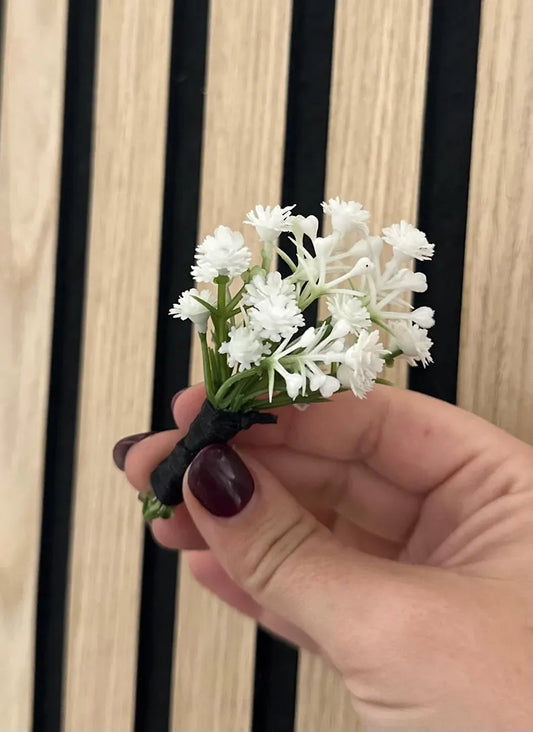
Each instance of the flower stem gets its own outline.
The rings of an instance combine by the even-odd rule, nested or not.
[[[206,333],[199,333],[199,336],[201,344],[201,348],[205,381],[206,393],[210,401],[213,399],[214,393],[214,389],[213,376],[211,366],[211,360],[207,340]]]
[[[223,384],[219,387],[214,396],[214,405],[222,407],[224,403],[224,398],[229,390],[238,382],[256,375],[261,371],[259,367],[253,367],[233,375],[225,380]]]
[[[232,299],[227,303],[226,308],[226,313],[228,317],[231,316],[233,310],[240,300],[245,288],[244,284],[238,291]]]
[[[148,490],[147,492],[139,494],[139,499],[143,502],[142,511],[143,517],[146,521],[150,521],[156,518],[161,518],[168,519],[173,515],[174,509],[161,503],[154,494],[152,490]]]
[[[229,277],[224,275],[219,275],[213,280],[217,286],[217,304],[216,315],[212,316],[214,327],[214,333],[216,346],[215,351],[216,367],[218,378],[216,382],[213,386],[213,392],[230,376],[231,372],[223,355],[219,354],[219,347],[227,338],[227,321],[226,304],[227,286],[229,281]]]
[[[271,264],[273,251],[273,242],[268,242],[264,241],[261,256],[261,268],[268,272],[270,271]]]

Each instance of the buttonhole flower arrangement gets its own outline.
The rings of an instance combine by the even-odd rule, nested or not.
[[[254,423],[276,422],[269,409],[290,405],[303,408],[311,403],[327,401],[335,392],[350,390],[361,399],[378,383],[390,383],[381,375],[400,358],[412,366],[430,364],[432,342],[427,333],[434,323],[434,311],[428,307],[412,308],[411,293],[427,291],[426,275],[412,270],[413,260],[430,260],[435,250],[424,233],[405,221],[384,228],[379,236],[370,236],[368,224],[370,215],[360,203],[337,198],[321,203],[324,213],[330,220],[331,234],[318,237],[318,218],[294,214],[294,206],[257,206],[248,213],[244,224],[253,227],[262,244],[261,263],[252,264],[252,252],[246,245],[242,233],[221,225],[197,247],[191,273],[198,286],[183,292],[169,310],[171,317],[192,322],[201,344],[206,400],[188,435],[178,443],[169,457],[152,473],[151,490],[142,495],[144,518],[167,517],[182,499],[181,484],[185,470],[199,450],[212,442],[225,442]],[[305,310],[320,298],[325,298],[327,316],[314,327],[305,327]],[[275,254],[287,264],[290,274],[285,278],[271,266]],[[281,233],[288,234],[291,250],[280,249],[278,240]]]

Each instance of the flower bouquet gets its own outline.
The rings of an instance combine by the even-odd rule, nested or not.
[[[205,445],[229,441],[240,431],[258,423],[274,423],[277,417],[267,410],[291,404],[303,408],[312,403],[326,401],[336,392],[351,389],[356,397],[364,398],[376,383],[390,383],[379,375],[397,359],[405,359],[411,365],[431,363],[429,329],[434,323],[434,311],[428,307],[412,308],[410,294],[428,289],[425,274],[412,271],[412,261],[431,259],[435,248],[421,231],[404,221],[382,230],[382,236],[369,236],[369,213],[358,202],[333,199],[321,204],[325,215],[331,219],[331,234],[319,237],[317,217],[292,214],[294,206],[255,206],[244,223],[253,226],[262,244],[261,263],[252,265],[252,254],[241,233],[221,225],[197,247],[191,276],[199,283],[213,283],[215,288],[185,290],[168,313],[174,317],[192,321],[201,343],[206,399],[189,432],[151,475],[151,490],[141,495],[144,518],[169,517],[174,507],[182,501],[182,477],[193,458]],[[326,298],[327,316],[315,326],[305,327],[305,310],[320,298]],[[274,253],[287,264],[289,274],[285,277],[271,269]],[[279,234],[287,234],[290,250],[279,247]]]

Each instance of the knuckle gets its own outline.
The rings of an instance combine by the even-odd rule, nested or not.
[[[318,522],[310,515],[305,512],[301,511],[292,516],[281,519],[277,516],[273,516],[266,520],[257,536],[251,543],[246,553],[241,556],[234,574],[235,581],[239,584],[251,595],[256,597],[263,595],[286,574],[291,572],[291,563],[294,567],[295,555],[300,552],[312,536],[319,532]]]

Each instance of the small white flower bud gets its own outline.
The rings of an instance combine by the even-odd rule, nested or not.
[[[435,322],[434,317],[434,310],[429,307],[423,306],[411,311],[410,316],[411,320],[422,328],[428,329],[434,326]]]

